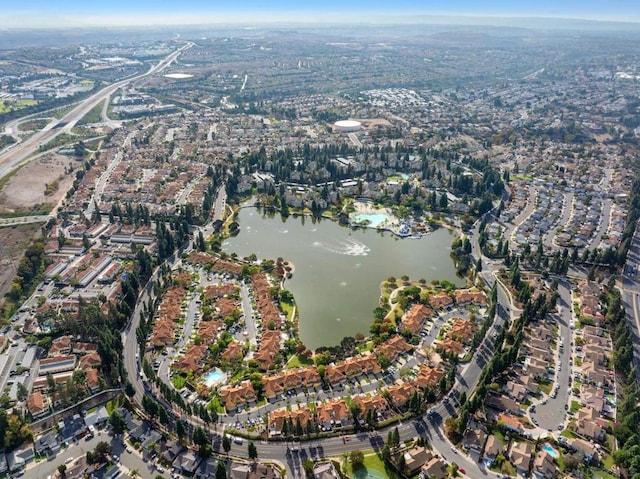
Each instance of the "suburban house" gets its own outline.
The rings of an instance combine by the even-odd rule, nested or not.
[[[509,459],[512,464],[520,475],[524,476],[528,474],[532,456],[534,451],[532,444],[528,442],[521,441],[512,443],[509,453]]]

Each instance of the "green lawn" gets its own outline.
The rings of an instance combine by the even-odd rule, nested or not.
[[[187,380],[187,379],[186,375],[180,374],[175,374],[171,379],[173,385],[176,389],[180,389],[183,388]]]
[[[101,112],[104,106],[105,99],[96,105],[83,117],[81,119],[78,123],[78,125],[83,125],[91,123],[95,123],[100,122],[101,118]]]
[[[293,305],[284,302],[280,302],[279,305],[282,310],[285,314],[286,316],[289,320],[293,320],[294,318],[292,317],[294,309]]]
[[[597,470],[593,472],[593,479],[618,479],[614,476],[605,471]]]
[[[501,470],[502,474],[504,474],[515,477],[517,474],[515,469],[510,462],[506,461],[504,461]]]
[[[285,367],[288,369],[303,367],[308,365],[312,365],[313,364],[313,360],[312,359],[306,360],[298,355],[293,355],[287,363]]]
[[[0,100],[0,113],[5,113],[9,111],[22,109],[23,108],[37,104],[37,102],[32,100]]]
[[[224,414],[226,411],[225,412],[225,407],[220,403],[220,399],[216,396],[209,403],[208,402],[207,409],[215,411],[220,414]]]
[[[363,451],[365,455],[364,458],[364,470],[372,469],[377,472],[382,473],[385,477],[389,478],[385,471],[385,465],[381,458],[375,453],[370,450],[368,451]],[[370,475],[366,471],[360,470],[355,473],[352,469],[350,464],[347,460],[346,466],[343,462],[343,471],[346,473],[347,477],[354,478],[365,478]]]
[[[581,405],[578,401],[572,400],[571,403],[570,410],[572,413],[576,413],[581,409]]]
[[[541,382],[539,385],[539,390],[544,393],[548,395],[550,394],[552,388],[552,384],[550,383],[542,384]]]
[[[610,470],[614,465],[614,460],[612,455],[610,454],[605,454],[602,460],[603,465],[606,470]]]

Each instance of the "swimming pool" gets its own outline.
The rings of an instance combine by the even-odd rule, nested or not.
[[[361,223],[368,220],[368,226],[373,228],[377,228],[381,224],[390,220],[386,215],[377,213],[379,214],[358,214],[353,218],[353,222],[357,224]]]
[[[215,386],[226,382],[226,376],[224,372],[216,368],[207,373],[204,378],[207,387]]]
[[[541,448],[548,453],[554,458],[558,458],[559,456],[560,455],[558,451],[549,444],[546,444]]]

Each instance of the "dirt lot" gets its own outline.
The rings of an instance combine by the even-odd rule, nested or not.
[[[19,261],[28,245],[29,245],[34,237],[40,236],[41,228],[42,224],[26,224],[22,225],[6,227],[0,228],[0,300],[9,289]],[[10,265],[14,264],[15,268]]]
[[[18,170],[9,180],[0,191],[0,214],[20,212],[28,213],[35,210],[41,210],[44,205],[50,206],[50,210],[64,197],[67,191],[71,186],[75,177],[75,171],[82,167],[78,160],[65,156],[53,153],[47,153],[33,160]]]

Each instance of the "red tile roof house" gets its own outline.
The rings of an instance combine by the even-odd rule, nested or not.
[[[504,427],[520,434],[524,433],[524,427],[518,418],[507,414],[503,412],[500,412],[497,417],[498,423],[504,425]]]
[[[396,335],[386,341],[375,348],[375,353],[378,357],[381,354],[385,354],[389,360],[394,361],[398,356],[402,354],[407,353],[413,349],[412,345],[408,343],[404,337],[399,335]]]
[[[390,402],[390,406],[396,409],[401,409],[406,406],[415,390],[415,388],[413,384],[406,382],[401,384],[396,384],[388,387],[386,391],[387,391]]]
[[[446,307],[451,306],[454,302],[453,298],[447,293],[442,291],[434,295],[429,298],[429,303],[432,307],[437,308],[442,308]]]
[[[456,356],[461,354],[463,350],[463,344],[457,341],[447,337],[436,344],[436,350],[440,350],[456,355]]]
[[[244,354],[244,346],[240,343],[236,341],[231,341],[221,355],[222,359],[228,363],[230,363],[236,360],[243,358]]]
[[[59,356],[40,360],[40,366],[39,375],[44,376],[50,373],[54,374],[67,371],[73,371],[75,368],[77,359],[75,355],[66,355],[64,356]]]
[[[325,432],[337,427],[345,427],[352,424],[352,419],[347,405],[344,399],[337,399],[323,403],[316,406],[316,412],[317,422]]]
[[[302,427],[306,430],[307,424],[309,421],[313,421],[312,412],[307,406],[298,406],[298,408],[290,410],[284,408],[273,411],[269,414],[268,423],[269,437],[278,436],[282,434],[283,425],[285,421],[291,419],[291,423],[295,426],[299,420]]]
[[[482,305],[486,304],[486,299],[485,294],[477,290],[455,290],[454,295],[457,305],[473,304]]]
[[[240,384],[235,386],[223,386],[220,390],[220,397],[222,402],[225,406],[227,412],[235,412],[239,406],[255,404],[257,398],[250,381],[245,381]]]
[[[430,308],[421,304],[414,304],[411,308],[405,315],[401,323],[400,328],[403,331],[407,331],[413,334],[418,334],[421,330],[426,320],[433,314],[433,310]]]
[[[455,318],[451,327],[447,334],[447,336],[460,341],[464,343],[465,342],[473,337],[478,328],[476,324],[469,320],[465,320],[460,318]]]
[[[383,397],[379,395],[373,396],[364,396],[360,395],[352,399],[361,406],[361,418],[365,418],[369,410],[373,410],[378,420],[384,419],[389,411],[389,406],[387,402]]]
[[[414,383],[421,388],[428,387],[432,389],[435,389],[442,378],[446,374],[443,370],[436,368],[431,367],[426,364],[422,364],[415,378]]]
[[[36,391],[29,396],[27,400],[27,408],[32,418],[35,419],[48,414],[50,407],[49,401],[47,397],[43,395],[40,391]]]

